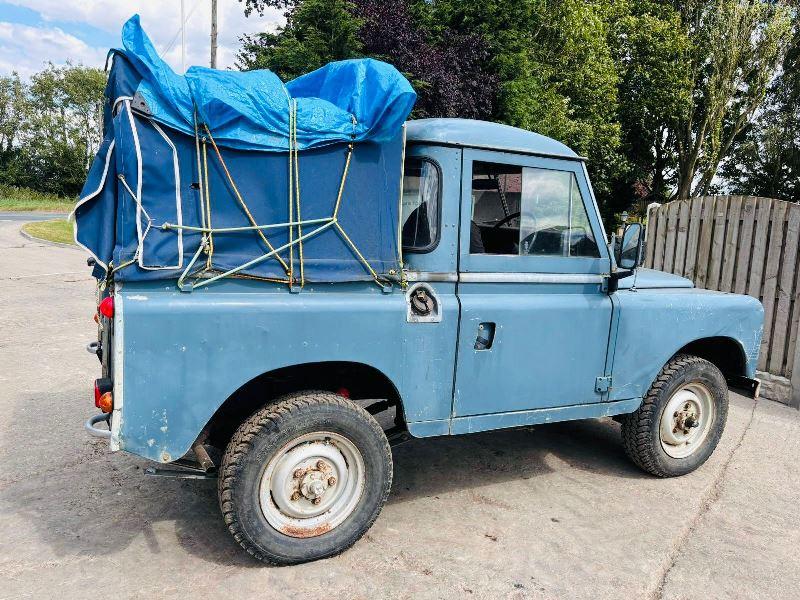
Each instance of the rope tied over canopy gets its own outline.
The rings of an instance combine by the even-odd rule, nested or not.
[[[186,291],[205,286],[227,276],[283,283],[301,289],[305,284],[305,271],[304,242],[332,227],[381,289],[391,284],[377,273],[342,225],[339,216],[355,144],[349,143],[331,216],[317,219],[303,219],[300,184],[299,147],[297,133],[297,99],[289,99],[288,130],[288,222],[259,225],[238,186],[208,125],[202,124],[202,132],[195,112],[195,146],[200,183],[199,191],[201,226],[197,227],[164,222],[159,229],[166,231],[183,231],[201,233],[201,240],[197,250],[178,279],[179,288]],[[239,227],[212,227],[212,192],[209,185],[209,145],[237,201],[251,225]],[[255,232],[265,247],[264,254],[225,271],[217,270],[213,264],[214,246],[214,235],[236,232]],[[242,273],[248,268],[270,259],[276,260],[281,266],[286,276],[282,278],[271,278]],[[288,242],[277,247],[271,242],[265,231],[287,228]],[[203,267],[195,268],[202,254],[206,254]],[[281,255],[288,251],[288,260]],[[353,117],[354,127],[357,120]]]

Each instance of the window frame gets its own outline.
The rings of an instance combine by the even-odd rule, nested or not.
[[[412,155],[406,154],[403,162],[413,159],[418,159],[423,162],[427,162],[435,168],[437,173],[437,184],[436,193],[437,203],[436,212],[438,221],[438,225],[435,238],[427,246],[419,248],[413,247],[406,247],[402,245],[402,229],[405,223],[400,223],[400,242],[402,253],[419,254],[426,254],[435,250],[438,246],[441,239],[442,225],[442,170],[440,164],[434,159],[426,155]],[[405,177],[405,163],[403,166],[403,181]],[[401,191],[401,199],[404,192],[404,182]],[[402,205],[401,207],[400,219],[402,219]]]
[[[610,261],[606,240],[595,198],[587,178],[583,161],[545,157],[513,153],[465,148],[463,152],[459,265],[459,272],[558,273],[602,274],[610,271]],[[469,245],[471,236],[472,196],[472,174],[474,162],[485,162],[568,172],[573,173],[598,248],[599,258],[569,256],[498,254],[470,254]]]

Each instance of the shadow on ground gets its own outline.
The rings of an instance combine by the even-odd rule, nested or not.
[[[66,468],[38,473],[29,479],[6,484],[0,488],[0,510],[17,514],[30,521],[56,556],[98,557],[112,555],[133,544],[146,544],[150,555],[157,561],[162,551],[155,531],[173,528],[178,541],[185,550],[214,564],[243,567],[260,565],[243,552],[228,534],[218,509],[215,482],[155,478],[143,476],[143,469],[148,463],[129,455],[107,453],[104,442],[86,441],[89,460]],[[415,439],[394,449],[395,478],[389,504],[406,502],[421,497],[434,497],[465,489],[476,490],[493,484],[545,475],[552,471],[545,459],[550,456],[575,468],[625,478],[647,477],[628,462],[621,449],[618,425],[607,419],[564,423],[447,438]]]

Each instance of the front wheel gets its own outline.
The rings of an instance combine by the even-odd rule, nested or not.
[[[699,357],[679,354],[663,367],[636,412],[624,416],[622,423],[622,437],[625,450],[634,463],[649,473],[661,477],[679,476],[694,471],[708,459],[716,447],[726,424],[728,408],[727,386],[723,375],[715,365]]]
[[[338,554],[356,542],[374,522],[389,494],[392,477],[391,451],[385,434],[372,416],[354,403],[330,392],[303,392],[287,396],[259,410],[242,424],[234,435],[223,457],[219,485],[219,497],[222,513],[230,532],[241,546],[256,558],[274,564],[295,564]]]

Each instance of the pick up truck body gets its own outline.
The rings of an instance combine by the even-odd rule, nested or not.
[[[299,294],[278,283],[228,278],[189,293],[180,291],[174,281],[116,283],[114,320],[105,323],[106,376],[114,380],[111,446],[158,462],[171,462],[187,453],[198,438],[215,435],[279,392],[322,387],[358,398],[382,398],[397,409],[396,422],[414,437],[450,435],[548,422],[616,415],[635,411],[660,369],[675,353],[688,350],[715,363],[732,383],[746,383],[754,377],[764,315],[759,302],[752,298],[697,289],[682,277],[641,269],[621,282],[618,291],[608,293],[607,280],[616,267],[608,246],[583,160],[561,143],[536,134],[501,125],[452,119],[410,121],[407,125],[406,162],[423,160],[438,173],[437,232],[424,251],[404,252],[405,284],[382,288],[371,282],[308,284]],[[473,201],[473,172],[476,162],[571,173],[597,247],[596,257],[470,253]],[[434,311],[421,319],[410,310],[411,295],[419,288],[434,302]]]

